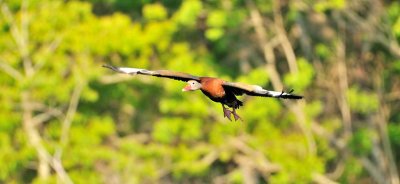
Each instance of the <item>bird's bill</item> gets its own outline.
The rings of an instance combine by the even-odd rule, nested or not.
[[[182,90],[183,92],[190,91],[191,91],[191,86],[190,85],[186,85]]]

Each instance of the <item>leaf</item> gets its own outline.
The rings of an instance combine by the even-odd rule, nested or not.
[[[377,94],[372,93],[365,91],[363,91],[356,85],[349,88],[346,94],[347,95],[347,99],[349,103],[351,110],[364,114],[368,114],[377,110],[379,105],[378,97]]]
[[[143,16],[148,20],[163,20],[167,17],[167,13],[166,9],[160,4],[158,3],[156,4],[149,4],[144,6],[143,11]]]
[[[313,67],[308,61],[303,58],[301,58],[297,60],[298,66],[298,72],[296,73],[292,73],[285,75],[284,79],[285,85],[286,85],[291,88],[296,89],[296,91],[300,91],[301,92],[305,90],[312,82],[315,72]]]
[[[208,15],[207,20],[206,22],[209,27],[217,28],[224,27],[226,24],[226,15],[224,11],[218,10],[217,10],[210,12]]]
[[[349,140],[349,145],[352,150],[355,154],[359,156],[363,156],[367,155],[371,152],[373,145],[373,140],[374,134],[369,130],[365,128],[363,128],[358,130],[353,134],[353,135],[350,141]]]
[[[183,2],[180,9],[179,10],[174,16],[177,22],[185,26],[193,27],[195,25],[197,18],[201,11],[203,7],[201,1],[197,0],[185,0],[187,1],[183,1]]]
[[[210,28],[206,31],[205,35],[207,38],[208,39],[212,41],[215,41],[221,38],[224,34],[224,30],[220,28]]]

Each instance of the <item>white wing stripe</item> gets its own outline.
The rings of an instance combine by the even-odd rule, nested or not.
[[[269,91],[268,91],[270,95],[271,93],[271,96],[275,97],[279,97],[283,95],[288,95],[290,94],[283,92],[284,93],[280,92],[274,91]]]
[[[268,94],[272,96],[273,97],[280,97],[286,95],[290,95],[289,93],[283,92],[271,91],[263,89],[262,87],[257,85],[253,85],[254,89],[255,94],[256,93],[263,94]]]
[[[136,74],[140,71],[144,69],[134,68],[128,68],[122,67],[117,69],[122,73],[131,74]]]
[[[140,72],[142,74],[152,75],[156,74],[156,72],[147,70],[146,69],[134,68],[121,67],[117,69],[122,73],[131,74],[138,74]]]

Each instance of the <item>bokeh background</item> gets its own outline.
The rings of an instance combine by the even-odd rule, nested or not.
[[[0,183],[248,183],[360,183],[399,184],[400,134],[400,1],[366,0],[220,0],[159,0],[0,0]],[[184,82],[141,76],[125,76],[100,67],[106,64],[151,69],[168,69],[203,76],[217,76],[227,80],[244,82],[279,91],[294,88],[295,93],[305,95],[305,100],[295,101],[242,96],[245,106],[237,111],[243,117],[243,122],[231,122],[223,118],[221,105],[211,101],[200,92],[182,93]]]

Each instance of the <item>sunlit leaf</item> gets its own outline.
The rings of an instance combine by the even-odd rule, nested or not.
[[[167,14],[167,12],[165,8],[160,4],[151,4],[149,5],[145,5],[143,9],[143,13],[144,17],[145,18],[149,20],[161,20],[166,18]]]

